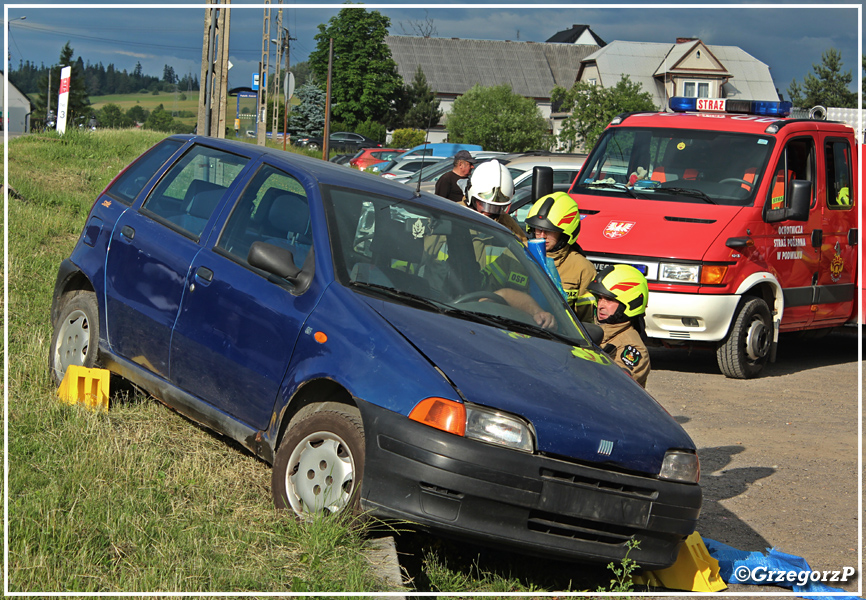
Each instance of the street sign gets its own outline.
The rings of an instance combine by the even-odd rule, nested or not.
[[[259,89],[259,73],[253,73],[252,78],[252,83],[251,87],[254,91]],[[265,74],[264,79],[264,88],[268,87],[267,86],[267,74]]]
[[[64,66],[61,70],[61,78],[59,90],[58,105],[58,112],[57,131],[61,134],[65,133],[67,121],[68,100],[69,96],[71,75],[71,66]]]
[[[290,72],[288,72],[285,77],[284,86],[284,94],[286,101],[292,98],[294,92],[295,86],[295,80],[294,75]]]

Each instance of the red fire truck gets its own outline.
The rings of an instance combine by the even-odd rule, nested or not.
[[[671,112],[621,114],[611,122],[583,166],[569,193],[577,199],[583,219],[579,242],[598,269],[610,263],[632,263],[646,275],[651,291],[646,315],[647,335],[663,345],[702,344],[715,348],[720,369],[728,378],[756,377],[767,360],[774,361],[780,332],[823,330],[858,322],[858,180],[857,147],[853,128],[840,123],[789,118],[791,103],[671,98]]]

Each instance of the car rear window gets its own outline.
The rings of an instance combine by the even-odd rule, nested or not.
[[[138,159],[118,177],[107,191],[109,195],[127,205],[133,203],[137,196],[152,177],[183,144],[182,140],[166,139],[149,150]]]

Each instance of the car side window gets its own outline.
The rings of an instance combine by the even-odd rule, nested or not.
[[[850,184],[852,180],[851,167],[851,149],[847,141],[826,141],[825,146],[827,205],[830,209],[840,210],[851,209],[853,205]]]
[[[792,179],[804,180],[813,182],[813,199],[814,201],[815,163],[815,152],[814,141],[810,136],[803,138],[798,138],[788,142],[773,173],[773,180],[771,184],[769,198],[771,210],[789,207],[790,202],[788,192]]]
[[[207,147],[196,145],[191,148],[176,164],[172,166],[144,203],[142,212],[197,240],[201,235],[206,224],[227,190],[247,163],[249,159]]]
[[[150,179],[163,165],[184,143],[179,140],[166,139],[155,146],[140,158],[115,179],[107,193],[127,205],[132,203]]]
[[[246,264],[250,248],[255,241],[265,242],[291,251],[296,265],[301,268],[312,246],[312,237],[308,199],[301,183],[290,175],[265,164],[256,174],[237,202],[220,237],[217,248],[232,256],[236,261]]]

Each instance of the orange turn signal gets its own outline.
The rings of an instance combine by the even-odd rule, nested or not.
[[[728,267],[723,265],[708,265],[702,267],[701,271],[700,280],[700,284],[720,284],[722,283]]]
[[[463,404],[450,400],[435,397],[431,397],[423,400],[416,405],[409,414],[410,419],[455,435],[464,436],[466,424],[466,412]]]

